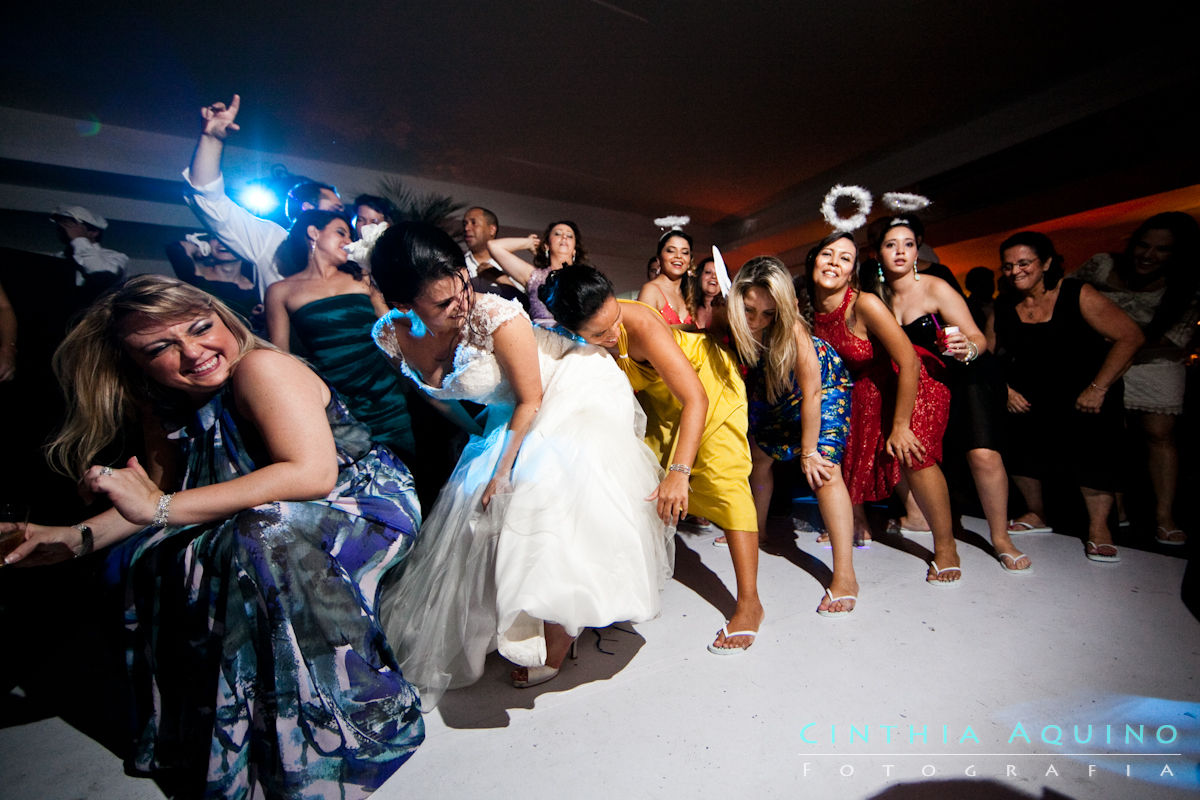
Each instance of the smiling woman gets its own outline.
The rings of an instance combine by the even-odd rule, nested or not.
[[[417,696],[396,667],[375,617],[376,591],[385,572],[405,559],[416,537],[419,514],[408,471],[387,449],[376,447],[333,392],[304,364],[255,338],[234,313],[202,291],[170,279],[141,275],[93,304],[56,353],[54,365],[72,404],[68,421],[50,449],[52,458],[91,493],[108,497],[114,507],[70,527],[2,523],[0,533],[20,532],[20,544],[4,559],[9,566],[53,563],[113,545],[105,574],[120,575],[127,593],[128,661],[134,690],[128,771],[158,778],[180,796],[359,797],[379,786],[424,738]],[[98,453],[127,425],[142,427],[145,451],[115,467],[93,464]],[[122,620],[111,620],[115,638]]]

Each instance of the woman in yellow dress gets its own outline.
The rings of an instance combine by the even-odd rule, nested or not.
[[[667,475],[657,492],[660,509],[676,522],[688,513],[709,518],[726,532],[737,583],[736,611],[707,649],[718,655],[741,653],[751,646],[764,617],[756,586],[758,554],[757,518],[748,480],[751,469],[751,456],[746,434],[748,422],[745,387],[731,355],[709,336],[671,329],[655,309],[640,302],[617,300],[611,283],[602,273],[587,265],[574,265],[557,271],[541,289],[541,298],[561,326],[589,343],[605,347],[628,377],[647,416],[646,442],[659,456]]]

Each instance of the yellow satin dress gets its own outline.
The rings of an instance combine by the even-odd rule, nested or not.
[[[757,532],[757,517],[749,484],[751,454],[747,438],[748,410],[744,383],[730,354],[707,335],[672,329],[676,341],[696,371],[708,397],[709,405],[704,429],[690,479],[689,514],[705,517],[724,530]],[[628,356],[628,336],[623,324],[620,330],[617,362],[629,380],[647,416],[646,442],[659,458],[664,470],[672,463],[682,406],[653,367],[636,361]],[[637,301],[619,300],[623,304],[633,304]]]

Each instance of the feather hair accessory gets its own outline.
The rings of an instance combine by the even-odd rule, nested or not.
[[[378,239],[389,226],[385,221],[380,223],[368,224],[363,226],[360,239],[344,246],[344,250],[348,253],[350,260],[360,264],[369,266],[371,254]]]
[[[884,204],[890,209],[897,212],[912,212],[919,211],[931,205],[931,200],[924,196],[918,194],[897,192],[887,192],[882,197]]]
[[[835,230],[848,233],[862,227],[867,221],[867,216],[871,211],[873,200],[869,191],[862,187],[854,185],[848,186],[839,184],[832,187],[825,197],[820,209],[825,220]],[[857,213],[849,217],[840,217],[836,207],[838,200],[843,198],[848,199],[854,203]]]
[[[728,297],[732,284],[725,261],[717,245],[713,245],[712,250],[715,270],[719,288],[723,297]]]
[[[690,223],[690,216],[683,215],[681,216],[667,216],[655,219],[654,224],[663,229],[681,229],[685,226]]]

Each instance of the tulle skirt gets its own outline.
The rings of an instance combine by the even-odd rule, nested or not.
[[[648,498],[662,478],[662,469],[642,438],[646,421],[625,378],[604,350],[582,346],[559,359],[545,386],[542,403],[515,462],[510,490],[494,496],[485,510],[480,500],[504,448],[512,407],[490,405],[484,434],[472,438],[423,526],[421,536],[403,572],[380,603],[380,615],[405,677],[420,688],[423,711],[431,709],[446,690],[471,684],[481,676],[485,655],[494,648],[517,665],[534,666],[546,662],[543,621],[559,623],[573,636],[586,627],[602,627],[618,621],[646,621],[659,615],[661,589],[673,571],[673,541]]]

